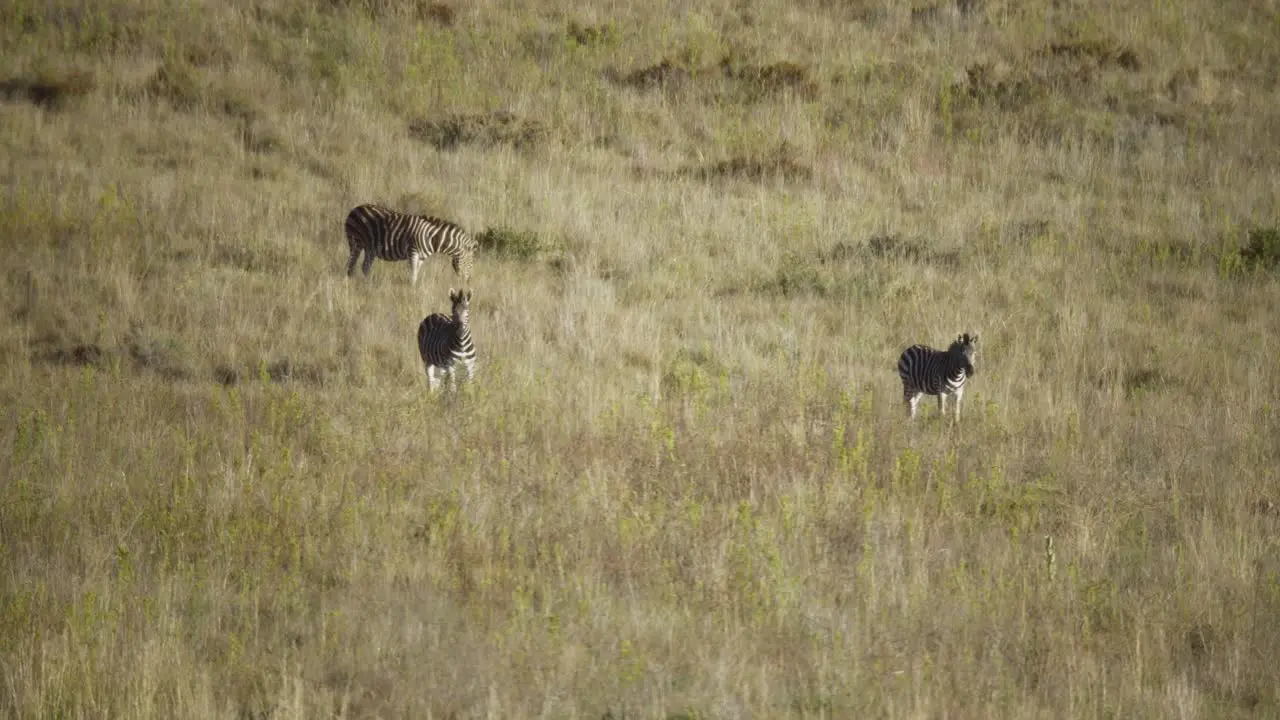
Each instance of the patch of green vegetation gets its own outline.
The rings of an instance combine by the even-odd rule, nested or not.
[[[1050,42],[1020,56],[970,63],[960,81],[945,80],[938,89],[937,102],[939,134],[949,139],[961,138],[975,142],[1008,124],[1023,138],[1034,143],[1053,143],[1085,137],[1101,142],[1112,142],[1150,126],[1187,127],[1196,116],[1186,107],[1158,102],[1148,93],[1134,92],[1132,78],[1145,66],[1134,49],[1108,40],[1063,39]],[[993,129],[992,120],[1003,123]]]
[[[1251,269],[1263,269],[1272,270],[1280,267],[1280,228],[1274,227],[1266,228],[1251,228],[1246,233],[1244,245],[1239,251],[1239,256],[1245,266]]]
[[[674,355],[667,360],[667,367],[662,378],[662,385],[665,391],[685,395],[698,395],[716,387],[728,369],[716,360],[710,347],[698,348],[681,347]]]
[[[190,369],[185,365],[184,359],[187,355],[181,342],[177,338],[159,336],[136,323],[130,330],[124,348],[137,369],[152,372],[167,380],[183,380],[191,377]]]
[[[228,242],[219,242],[210,249],[209,264],[214,267],[227,267],[252,273],[265,273],[270,274],[283,272],[290,264],[288,258],[283,252],[268,246],[260,246],[252,247],[247,245]]]
[[[835,289],[835,279],[831,272],[825,269],[811,258],[792,253],[784,257],[772,277],[756,286],[755,291],[760,293],[788,297],[810,295],[825,297]]]
[[[869,267],[892,267],[904,262],[936,266],[950,271],[961,267],[962,257],[959,251],[942,251],[931,249],[923,242],[896,234],[881,234],[872,237],[864,244],[839,241],[811,255],[792,252],[785,254],[772,276],[751,286],[749,291],[785,297],[810,296],[824,297],[839,292],[880,292],[877,277],[868,273]],[[744,288],[721,288],[718,294],[726,296],[739,294]]]
[[[566,37],[572,44],[586,48],[606,48],[615,46],[620,42],[622,35],[617,26],[612,22],[596,25],[584,25],[571,20],[566,27]]]
[[[1243,233],[1243,237],[1236,248],[1230,248],[1230,240],[1223,240],[1226,246],[1218,256],[1218,272],[1221,277],[1243,276],[1250,273],[1267,272],[1280,268],[1280,228],[1270,227],[1255,227],[1246,229]]]
[[[818,263],[825,265],[846,265],[853,262],[875,259],[891,262],[907,262],[936,265],[943,268],[954,269],[960,265],[961,257],[959,251],[939,251],[931,249],[923,242],[917,239],[904,237],[897,233],[873,235],[864,245],[839,241],[828,248],[821,250],[817,255]]]
[[[177,110],[192,110],[202,105],[209,92],[209,82],[199,71],[184,62],[176,60],[166,60],[156,70],[144,85],[142,90],[145,97],[166,102]]]
[[[665,58],[658,63],[627,72],[623,72],[615,68],[610,68],[605,71],[605,78],[615,84],[642,90],[656,89],[669,90],[679,90],[694,76],[694,71],[685,65]]]
[[[521,230],[505,227],[491,227],[483,230],[475,236],[479,248],[483,252],[519,260],[532,260],[544,253],[558,248],[557,244],[545,241],[538,233],[530,230]]]
[[[1157,391],[1169,386],[1175,382],[1175,378],[1164,371],[1156,368],[1143,367],[1130,370],[1125,374],[1122,383],[1126,396],[1131,397],[1144,393]]]
[[[1132,72],[1142,70],[1142,64],[1136,52],[1130,48],[1116,43],[1102,40],[1086,41],[1069,40],[1050,43],[1035,53],[1038,57],[1068,58],[1076,62],[1089,61],[1099,67],[1115,66]]]
[[[784,93],[791,93],[802,100],[809,101],[817,99],[819,91],[819,84],[812,71],[808,66],[789,61],[761,64],[746,63],[732,53],[721,59],[720,68],[725,77],[734,82],[743,101],[753,102]]]
[[[324,382],[324,372],[308,363],[295,361],[288,358],[284,358],[268,363],[263,363],[261,367],[260,376],[263,372],[269,381],[277,383],[295,381],[318,385]]]
[[[28,39],[41,36],[48,44],[42,50],[70,53],[110,53],[135,49],[150,27],[144,12],[111,4],[41,3],[20,1],[5,3],[0,13],[0,29],[7,31],[17,30]]]
[[[504,144],[520,149],[532,148],[547,137],[547,127],[540,121],[522,118],[506,111],[498,111],[490,113],[449,115],[439,119],[421,119],[412,121],[408,128],[411,137],[430,144],[439,150],[453,150],[463,145],[476,145],[487,147]]]
[[[1179,238],[1171,238],[1144,236],[1137,241],[1137,256],[1140,261],[1158,266],[1173,265],[1184,267],[1189,267],[1199,263],[1202,259],[1202,255],[1197,248],[1187,241]]]
[[[105,347],[98,343],[77,343],[48,347],[35,351],[33,359],[38,362],[47,364],[106,370],[114,372],[130,368],[139,372],[150,372],[170,381],[184,380],[191,377],[191,372],[182,359],[185,354],[180,343],[174,338],[160,339],[136,327],[130,330],[129,336],[122,345],[116,348]]]
[[[436,24],[443,27],[452,27],[456,20],[456,10],[452,5],[426,0],[410,0],[406,1],[394,0],[328,0],[328,6],[334,10],[358,13],[377,20],[406,20]]]
[[[692,44],[673,57],[665,57],[657,63],[623,72],[615,67],[607,68],[603,76],[615,85],[641,90],[662,90],[666,91],[701,90],[700,95],[708,102],[756,103],[769,98],[790,94],[802,100],[811,101],[818,97],[820,84],[810,66],[787,60],[770,63],[755,63],[744,60],[737,52],[723,54],[718,62],[706,58],[706,49],[699,45]]]
[[[984,485],[978,505],[978,513],[982,516],[991,518],[1002,527],[1025,534],[1040,529],[1045,516],[1052,514],[1054,501],[1058,494],[1057,485],[1051,476],[1036,480],[1010,483],[998,482],[988,482]]]
[[[882,234],[871,237],[868,241],[866,251],[875,257],[900,260],[908,260],[918,262],[927,260],[929,256],[927,249],[919,241],[908,238],[904,238],[898,234]]]
[[[784,142],[770,149],[735,155],[727,159],[705,165],[688,166],[678,171],[678,175],[709,181],[737,179],[755,182],[780,181],[785,182],[807,182],[813,179],[814,173],[812,167],[798,159],[796,148]]]

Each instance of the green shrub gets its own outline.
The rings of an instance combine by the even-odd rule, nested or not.
[[[612,23],[590,26],[581,24],[575,21],[569,21],[566,30],[566,37],[572,44],[588,48],[617,46],[621,39],[621,34],[616,26]]]
[[[548,248],[534,231],[519,230],[503,227],[497,228],[487,228],[475,236],[481,250],[502,256],[525,260],[532,259]]]
[[[834,290],[833,277],[827,272],[823,272],[817,265],[802,255],[790,253],[780,262],[774,276],[758,284],[755,291],[768,295],[791,297],[808,295],[825,296]]]
[[[1247,231],[1244,245],[1239,251],[1239,255],[1245,266],[1251,269],[1272,269],[1280,267],[1280,228],[1271,227],[1269,228],[1255,228]]]

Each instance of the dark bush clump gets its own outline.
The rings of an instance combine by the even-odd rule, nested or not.
[[[690,70],[665,58],[657,64],[624,73],[612,68],[606,71],[605,77],[615,84],[638,89],[676,89],[684,85],[691,77]]]
[[[1248,268],[1274,269],[1280,266],[1280,227],[1250,229],[1246,235],[1246,242],[1239,252],[1240,258]]]
[[[17,78],[0,82],[0,95],[12,99],[23,100],[46,109],[61,109],[69,100],[86,95],[93,90],[96,85],[95,78],[89,73],[74,73],[65,77],[54,78],[50,77],[34,79],[26,78]]]
[[[744,179],[754,181],[779,180],[795,182],[812,180],[814,174],[812,168],[796,159],[796,152],[790,145],[783,143],[768,153],[739,155],[710,165],[686,167],[679,174],[705,180],[728,179]]]

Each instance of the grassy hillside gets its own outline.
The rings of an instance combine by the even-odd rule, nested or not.
[[[613,3],[242,0],[16,0],[0,5],[0,309],[0,712],[7,717],[249,718],[1246,717],[1280,714],[1280,331],[1280,9],[1275,2],[988,1],[966,14],[874,0]],[[481,362],[478,382],[459,398],[430,397],[413,341],[421,317],[447,309],[453,270],[437,257],[410,288],[408,263],[376,263],[370,280],[345,278],[344,214],[369,200],[455,219],[480,238],[471,317]],[[945,344],[962,332],[978,332],[980,350],[959,426],[939,418],[931,398],[908,424],[894,364],[909,343]]]

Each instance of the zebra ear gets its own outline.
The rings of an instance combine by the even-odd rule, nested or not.
[[[465,292],[464,296],[467,302],[468,301],[469,302],[472,296],[472,291],[468,288]]]

